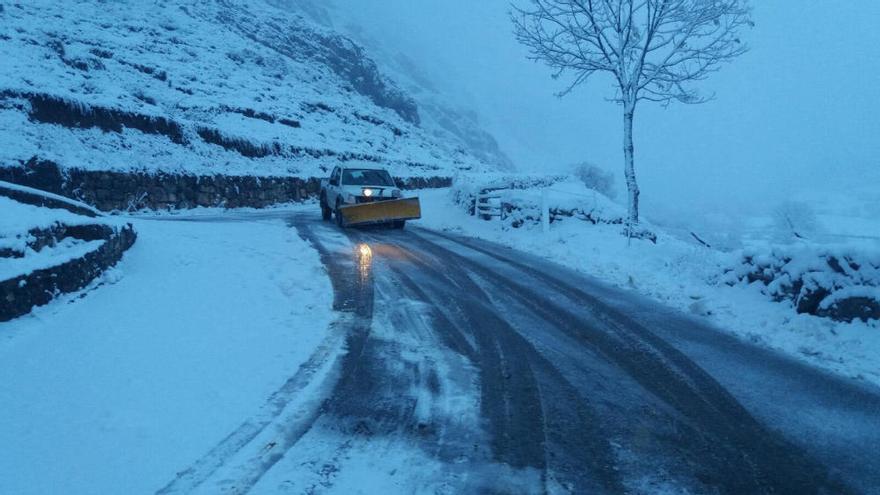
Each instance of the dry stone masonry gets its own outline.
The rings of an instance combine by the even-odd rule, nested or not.
[[[91,205],[102,211],[170,210],[200,207],[247,207],[262,208],[283,203],[298,202],[316,198],[320,191],[320,178],[232,176],[226,175],[198,175],[136,172],[95,171],[61,167],[53,162],[33,159],[21,166],[0,167],[0,180],[27,186],[72,198]],[[448,187],[452,184],[450,177],[411,177],[396,179],[403,189],[414,189]]]

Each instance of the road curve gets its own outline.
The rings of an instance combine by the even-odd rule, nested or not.
[[[420,491],[451,493],[770,493],[815,494],[880,493],[880,463],[874,450],[880,443],[880,390],[831,376],[775,353],[731,337],[692,318],[544,260],[484,241],[417,228],[406,231],[350,229],[343,234],[316,216],[300,214],[289,218],[291,226],[320,251],[335,290],[334,306],[342,314],[328,345],[259,413],[166,486],[160,493],[185,493],[222,488],[224,493],[271,492],[310,493],[333,492],[342,460],[360,443],[380,458],[406,446],[444,467],[421,480]],[[312,431],[332,432],[330,460],[306,455],[300,438]],[[317,404],[299,404],[296,414],[286,412],[295,392],[305,390],[312,375],[321,377]],[[260,490],[268,472],[286,467],[293,471],[274,475],[275,488]],[[308,476],[290,468],[314,470]],[[315,373],[322,366],[333,371]]]

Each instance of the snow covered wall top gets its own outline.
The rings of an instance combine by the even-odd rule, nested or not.
[[[381,73],[359,45],[286,9],[280,9],[265,0],[163,0],[143,2],[133,0],[64,2],[38,0],[16,4],[0,4],[0,57],[5,68],[0,74],[0,166],[14,166],[36,156],[70,167],[92,170],[135,170],[203,174],[320,176],[338,162],[365,161],[386,164],[396,176],[451,175],[457,171],[494,170],[491,160],[469,150],[468,144],[452,134],[441,135],[421,128],[417,102]]]

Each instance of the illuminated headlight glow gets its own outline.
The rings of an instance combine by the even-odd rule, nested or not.
[[[363,189],[363,194],[365,197],[369,197],[373,196],[374,192],[372,189],[366,188],[367,189]]]

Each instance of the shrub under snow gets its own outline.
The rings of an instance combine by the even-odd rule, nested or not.
[[[767,253],[760,254],[753,251],[745,251],[736,267],[726,271],[724,281],[730,285],[745,283],[762,285],[761,291],[777,301],[789,300],[798,312],[831,318],[838,321],[844,321],[880,319],[880,254],[860,252],[850,249],[777,247]]]
[[[596,191],[612,199],[616,197],[615,183],[613,174],[597,166],[586,162],[574,166],[574,175],[583,182],[586,187]]]

